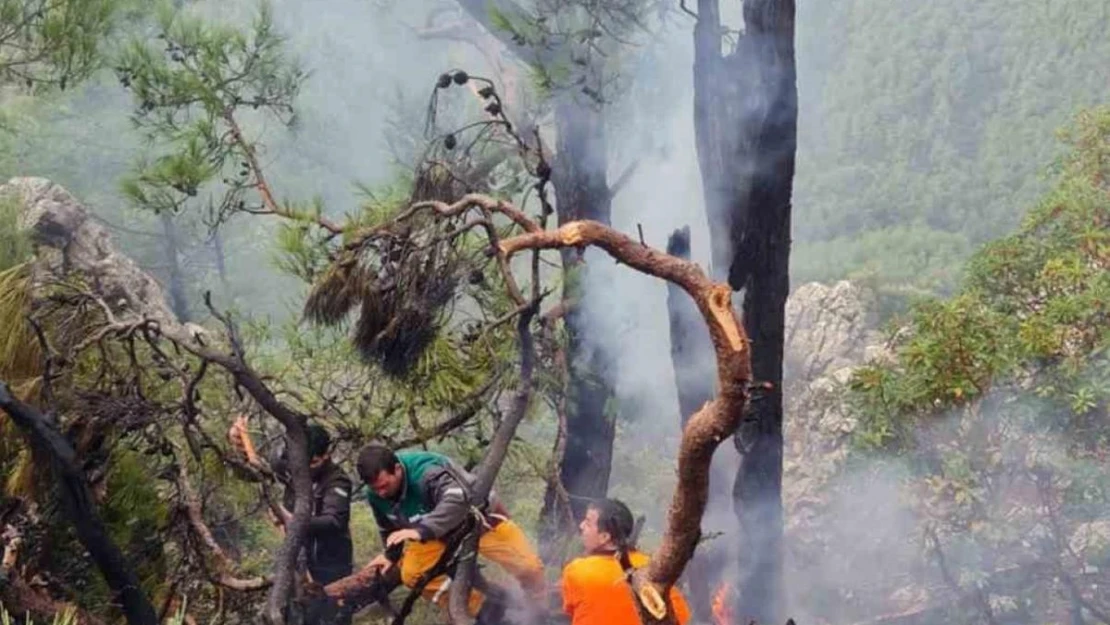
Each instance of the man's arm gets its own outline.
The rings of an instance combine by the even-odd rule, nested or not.
[[[670,597],[678,625],[686,625],[690,618],[690,611],[687,603],[684,597],[677,587],[672,586],[670,593]]]
[[[419,522],[414,525],[414,529],[419,533],[422,541],[440,538],[448,534],[462,523],[470,512],[471,506],[467,487],[460,483],[451,472],[445,470],[433,475],[425,485],[426,494],[433,509],[422,517]]]
[[[311,517],[308,530],[310,534],[314,534],[332,531],[343,531],[348,527],[350,515],[350,498],[352,487],[350,479],[343,475],[339,475],[328,485],[323,497],[321,514]]]

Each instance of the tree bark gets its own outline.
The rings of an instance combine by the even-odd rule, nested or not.
[[[715,391],[712,369],[714,349],[704,323],[693,300],[678,285],[667,283],[667,302],[671,347],[671,356],[678,399],[679,421],[683,429],[700,407],[713,398]],[[686,573],[691,608],[697,622],[709,622],[711,613],[713,565],[705,551],[696,551]],[[690,260],[691,241],[689,227],[685,226],[673,233],[668,240],[667,253],[683,260]]]
[[[134,569],[111,539],[106,528],[97,511],[93,496],[78,465],[76,452],[49,416],[14,398],[5,383],[0,380],[0,406],[26,435],[34,446],[44,452],[51,460],[57,479],[60,502],[73,523],[78,538],[90,555],[109,587],[118,598],[129,625],[158,625],[157,614],[141,587]]]
[[[172,215],[164,211],[160,216],[161,223],[165,240],[165,250],[169,281],[168,288],[170,296],[172,310],[179,321],[183,323],[188,322],[190,318],[188,302],[185,290],[184,277],[180,262],[180,241],[179,232]]]
[[[713,346],[696,306],[690,296],[674,283],[667,283],[667,305],[671,345],[671,357],[674,370],[680,416],[680,424],[684,427],[691,416],[714,395],[714,380],[712,376],[713,356]],[[690,231],[688,226],[675,231],[668,240],[667,253],[683,260],[690,260]]]
[[[733,52],[721,54],[721,23],[718,0],[698,0],[694,70],[696,139],[712,240],[714,275],[719,276],[727,268],[728,281],[733,290],[744,291],[743,319],[752,343],[754,378],[773,385],[773,390],[754,404],[734,438],[742,457],[733,487],[733,500],[741,530],[741,573],[737,613],[741,618],[776,623],[782,615],[782,369],[785,305],[789,289],[788,270],[792,185],[795,166],[797,101],[794,43],[795,4],[793,0],[744,0],[745,31]]]
[[[574,302],[565,318],[568,337],[567,354],[570,376],[567,410],[565,451],[559,474],[562,485],[571,498],[572,513],[577,517],[581,515],[588,500],[603,497],[607,494],[616,424],[607,410],[613,396],[612,382],[603,375],[612,365],[601,350],[588,343],[591,333],[582,291],[575,287],[585,266],[577,250],[561,250],[565,277],[564,302]],[[555,94],[554,113],[557,145],[552,179],[557,201],[559,225],[578,220],[591,220],[610,224],[611,194],[607,178],[608,158],[603,116],[597,105],[579,96],[573,87]],[[565,48],[522,45],[505,32],[494,27],[490,20],[491,8],[511,19],[527,19],[527,12],[512,0],[457,0],[463,10],[506,46],[523,63],[534,66],[549,65],[565,54]],[[544,532],[573,531],[574,519],[563,519],[557,497],[558,484],[548,484],[541,519]]]
[[[567,311],[564,319],[568,337],[567,352],[569,379],[567,403],[565,448],[559,478],[569,496],[573,518],[560,521],[554,484],[549,484],[543,514],[546,526],[562,533],[573,530],[575,519],[581,518],[589,500],[606,497],[608,490],[615,430],[615,418],[609,409],[613,396],[612,383],[606,374],[614,364],[591,337],[588,300],[582,285],[587,268],[580,250],[560,249],[564,272],[563,301]],[[587,103],[581,102],[571,93],[559,95],[555,108],[557,149],[552,181],[555,189],[559,224],[582,220],[592,220],[609,225],[611,210],[611,195],[607,180],[607,152],[602,114]]]

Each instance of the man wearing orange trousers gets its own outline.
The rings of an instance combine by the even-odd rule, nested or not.
[[[522,529],[504,515],[504,509],[492,494],[489,502],[474,502],[471,494],[475,477],[441,454],[421,451],[394,452],[381,444],[369,444],[360,451],[357,461],[359,475],[369,488],[368,499],[380,530],[385,550],[368,565],[384,570],[399,563],[402,583],[411,588],[435,565],[446,548],[446,543],[465,527],[465,521],[472,514],[480,515],[479,555],[495,562],[520,582],[531,604],[542,606],[547,601],[543,565]],[[445,608],[449,581],[446,575],[439,575],[425,586],[423,595]],[[486,597],[479,590],[472,590],[469,602],[470,613],[481,622],[498,620],[491,614],[482,614]]]

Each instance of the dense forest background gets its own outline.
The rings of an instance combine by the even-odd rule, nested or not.
[[[798,2],[797,47],[800,108],[793,222],[792,285],[850,279],[879,293],[882,316],[919,330],[897,348],[919,355],[908,370],[865,369],[854,388],[862,424],[855,445],[860,458],[914,458],[922,475],[955,461],[915,448],[907,431],[931,405],[950,410],[1025,365],[1094,354],[1063,377],[1052,375],[1039,397],[1060,398],[1069,414],[1105,415],[1106,396],[1093,372],[1105,343],[1103,291],[1087,291],[1083,280],[1106,280],[1075,268],[1105,265],[1105,242],[1079,261],[1066,255],[1083,242],[1059,233],[1079,231],[1086,216],[1105,229],[1105,199],[1082,205],[1083,193],[1103,191],[1105,112],[1082,120],[1066,145],[1057,132],[1110,98],[1106,59],[1110,57],[1110,4],[1099,0],[1048,2],[868,0]],[[123,250],[166,286],[172,308],[181,320],[209,321],[201,293],[250,318],[248,341],[266,367],[298,374],[306,388],[334,373],[322,364],[352,356],[341,335],[297,325],[308,284],[289,270],[298,243],[274,221],[234,219],[214,234],[196,211],[159,215],[139,205],[125,183],[153,146],[133,124],[134,98],[109,70],[73,88],[38,95],[5,88],[0,146],[0,179],[39,175],[62,185],[89,207]],[[423,38],[419,29],[436,2],[361,0],[273,0],[273,22],[310,74],[296,101],[297,123],[290,129],[260,126],[266,137],[262,158],[277,195],[337,217],[394,203],[423,147],[419,140],[436,77],[448,68],[464,67],[502,81],[491,61],[464,43]],[[708,256],[692,124],[690,23],[670,6],[628,52],[612,60],[627,90],[614,102],[609,127],[611,181],[635,162],[635,171],[613,200],[613,225],[661,248],[674,227],[692,226],[695,261]],[[589,309],[599,331],[598,347],[621,356],[615,383],[619,417],[611,492],[649,515],[646,544],[657,539],[662,515],[658,494],[673,488],[673,470],[658,454],[674,452],[679,434],[671,378],[663,306],[611,306],[615,302],[665,300],[665,288],[650,279],[622,274]],[[118,543],[137,553],[169,516],[135,455],[121,451],[112,466],[105,515]],[[524,428],[498,483],[526,527],[536,523],[554,425],[537,413]],[[210,507],[239,546],[244,574],[257,573],[280,539],[264,520],[240,522],[236,514],[253,495],[248,489],[228,485]],[[1035,327],[1016,324],[1041,311],[1023,310],[1024,294],[1012,281],[1050,279],[1028,267],[1052,261],[1080,272],[1067,275],[1065,311]],[[985,364],[960,378],[933,354],[969,323]],[[210,21],[246,26],[258,13],[254,0],[195,0],[188,9]],[[1097,432],[1066,468],[1096,482],[1105,432],[1091,415],[1081,425]],[[90,566],[78,566],[63,573],[73,599],[92,606],[108,592]],[[428,408],[451,406],[478,384],[467,362],[449,366],[459,385],[436,390]],[[1074,217],[1043,250],[1034,252],[1052,202],[1068,204]],[[355,506],[356,563],[367,560],[377,547],[368,510]],[[31,461],[0,447],[8,494],[28,493],[30,478],[16,470]],[[170,559],[151,558],[140,572],[152,587],[165,579]],[[1098,335],[1087,343],[1054,350],[1048,337],[1056,332]],[[520,75],[527,105],[543,99],[542,77]],[[482,446],[470,440],[442,443],[447,451],[474,459]],[[1001,340],[1000,327],[1030,339],[1019,346],[990,347]],[[1074,518],[1098,519],[1103,508],[1091,498]],[[75,553],[60,550],[41,561],[58,568]],[[965,459],[994,451],[951,447],[946,452]],[[15,214],[0,211],[0,235],[15,228]],[[1028,266],[1005,266],[1000,257],[1026,259]],[[363,428],[366,436],[389,428],[376,422]],[[18,262],[0,255],[0,271]],[[122,36],[104,54],[118,54]],[[598,284],[615,275],[603,269]],[[465,106],[449,113],[464,118]]]

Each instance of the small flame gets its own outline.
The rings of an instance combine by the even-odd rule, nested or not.
[[[730,602],[731,588],[726,582],[722,582],[715,591],[712,602],[712,613],[714,625],[733,625],[733,617]]]

